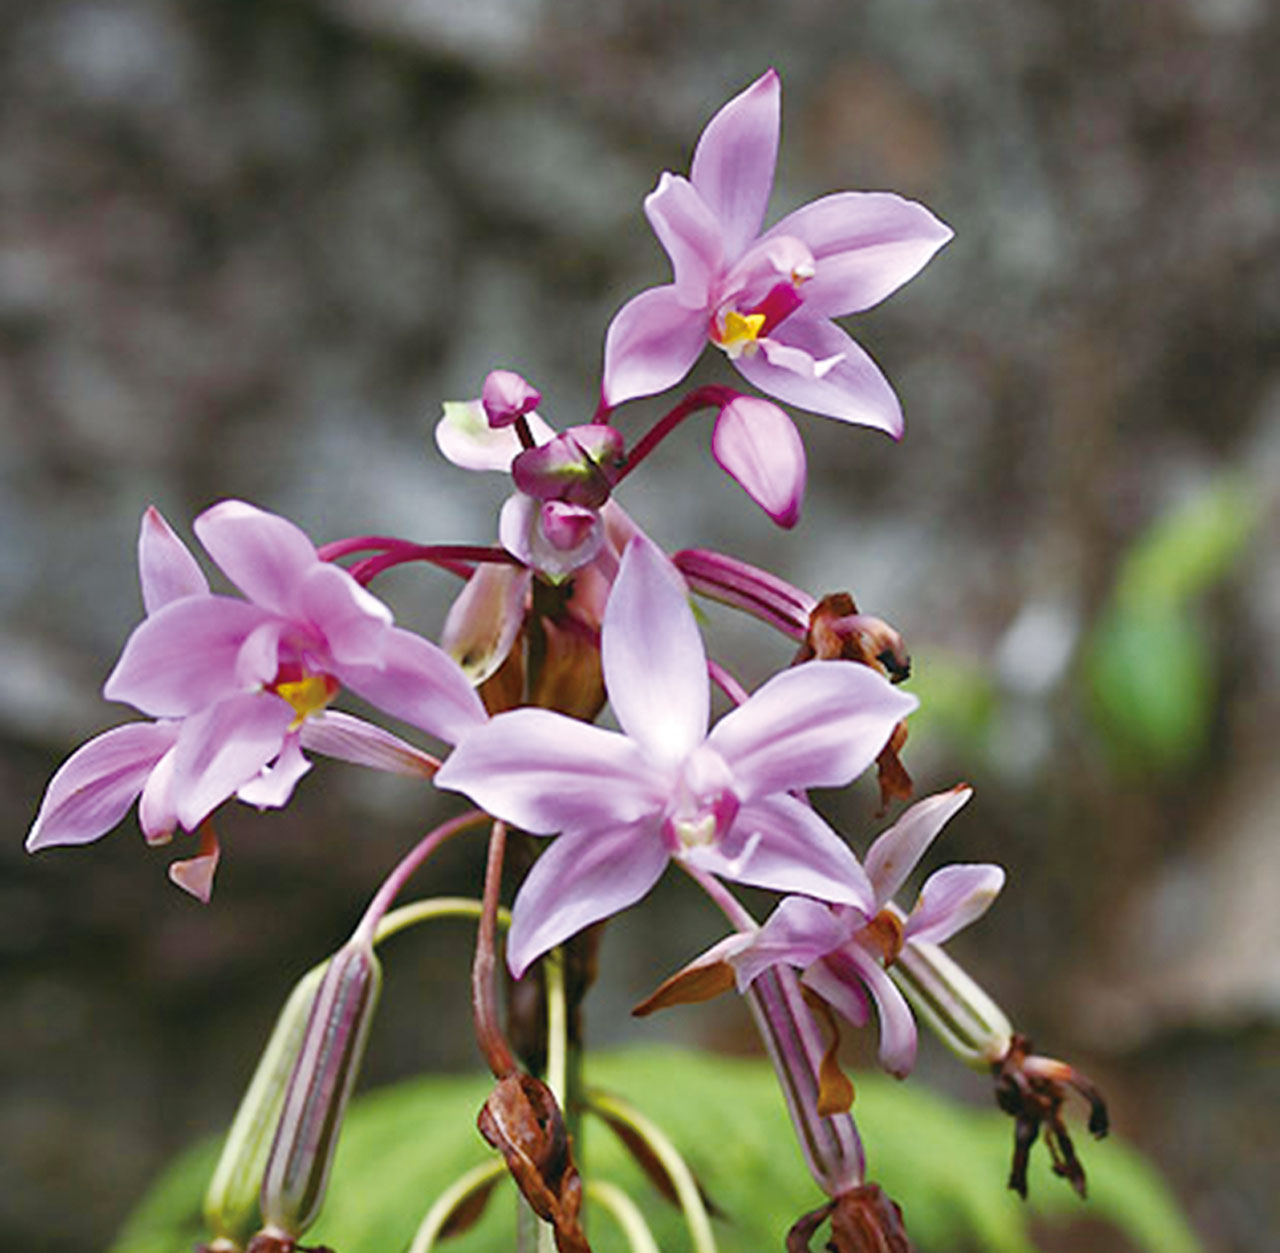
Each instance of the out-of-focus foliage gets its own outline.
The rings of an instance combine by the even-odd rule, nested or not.
[[[855,1109],[869,1148],[872,1176],[901,1204],[913,1239],[922,1253],[980,1249],[987,1253],[1033,1253],[1032,1219],[1057,1226],[1075,1219],[1103,1220],[1121,1230],[1136,1248],[1158,1253],[1195,1253],[1198,1244],[1161,1182],[1137,1153],[1114,1141],[1084,1146],[1092,1193],[1084,1207],[1037,1155],[1028,1205],[1004,1189],[1012,1132],[1009,1121],[996,1113],[970,1111],[918,1087],[871,1076],[859,1079]],[[789,1224],[821,1201],[796,1148],[772,1070],[766,1063],[664,1050],[592,1056],[589,1081],[624,1094],[665,1130],[687,1158],[726,1219],[716,1224],[720,1253],[754,1253],[780,1247]],[[346,1253],[368,1250],[390,1253],[407,1248],[417,1223],[440,1191],[488,1155],[473,1122],[489,1086],[487,1078],[428,1078],[384,1089],[353,1105],[339,1150],[326,1210],[308,1239]],[[122,1231],[112,1253],[170,1253],[199,1240],[198,1202],[218,1147],[206,1142],[178,1159]],[[665,1203],[601,1124],[588,1122],[584,1135],[587,1175],[617,1181],[637,1199],[661,1248],[672,1253],[689,1246],[679,1213]],[[444,1246],[464,1253],[510,1247],[514,1193],[502,1190],[476,1228]],[[621,1253],[626,1243],[608,1220],[596,1213],[588,1229],[596,1253]]]
[[[1123,559],[1112,597],[1091,634],[1086,660],[1092,712],[1119,769],[1167,769],[1194,759],[1204,749],[1210,733],[1216,698],[1215,637],[1198,611],[1198,600],[1236,565],[1256,527],[1260,510],[1258,495],[1247,481],[1233,475],[1214,482],[1154,521]]]

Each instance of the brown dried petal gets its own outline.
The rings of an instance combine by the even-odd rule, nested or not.
[[[854,1084],[840,1067],[838,1056],[840,1037],[838,1019],[827,1002],[810,989],[801,987],[808,1008],[828,1027],[829,1042],[820,1063],[818,1077],[817,1113],[823,1117],[849,1113],[855,1097]]]
[[[716,961],[700,965],[695,963],[669,977],[651,994],[632,1009],[632,1016],[643,1017],[659,1010],[682,1004],[701,1003],[733,989],[735,980],[733,967],[726,961]]]
[[[502,1153],[512,1177],[535,1213],[554,1227],[557,1249],[562,1253],[590,1253],[590,1248],[579,1222],[582,1200],[582,1183],[572,1159],[570,1141],[557,1102],[547,1085],[529,1074],[514,1073],[499,1081],[478,1116],[477,1125],[484,1138]]]
[[[825,1247],[828,1253],[912,1253],[903,1223],[901,1210],[877,1184],[870,1183],[849,1190],[825,1205],[801,1218],[792,1228],[787,1239],[787,1253],[811,1253],[811,1240],[824,1220],[829,1217],[831,1226],[830,1237]]]
[[[887,810],[891,802],[909,800],[913,794],[914,788],[913,782],[901,760],[900,753],[907,739],[908,731],[906,722],[898,722],[888,742],[876,759],[877,773],[881,797],[881,815]]]

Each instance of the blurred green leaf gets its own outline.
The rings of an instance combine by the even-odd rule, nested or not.
[[[1262,502],[1252,484],[1236,475],[1222,476],[1166,513],[1147,528],[1125,557],[1117,578],[1115,602],[1127,612],[1176,612],[1228,572],[1241,555],[1259,520]]]
[[[1116,607],[1103,617],[1093,634],[1086,665],[1094,717],[1106,736],[1120,767],[1169,769],[1192,761],[1206,746],[1213,713],[1215,686],[1210,650],[1203,630],[1195,620],[1176,610],[1131,611]]]
[[[913,657],[912,676],[906,687],[921,700],[921,706],[910,720],[910,735],[917,744],[934,733],[971,747],[982,743],[990,733],[997,708],[997,695],[990,672],[973,661],[930,648],[926,655]]]
[[[1030,1221],[1105,1220],[1124,1232],[1135,1247],[1161,1253],[1197,1253],[1197,1241],[1157,1176],[1134,1151],[1113,1141],[1083,1146],[1093,1197],[1084,1205],[1049,1170],[1041,1153],[1032,1172],[1032,1202],[1025,1205],[1005,1189],[1012,1135],[1010,1122],[995,1112],[966,1109],[920,1088],[869,1075],[858,1080],[857,1112],[875,1177],[902,1206],[911,1235],[921,1253],[1032,1253]],[[589,1068],[590,1083],[620,1092],[660,1124],[684,1153],[727,1219],[716,1224],[721,1253],[754,1253],[781,1248],[788,1225],[822,1200],[801,1161],[772,1071],[767,1063],[659,1049],[593,1056]],[[465,1170],[489,1157],[473,1123],[490,1085],[485,1077],[435,1078],[409,1082],[371,1094],[352,1105],[338,1155],[326,1210],[306,1243],[325,1243],[344,1253],[399,1253],[406,1248],[419,1219],[439,1192]],[[121,1233],[112,1253],[174,1253],[199,1240],[199,1200],[218,1148],[209,1142],[186,1153],[165,1173]],[[638,1200],[662,1249],[672,1253],[689,1247],[678,1213],[665,1204],[602,1123],[587,1122],[583,1156],[592,1174],[618,1182]],[[504,1186],[477,1227],[445,1246],[460,1253],[488,1253],[512,1246],[514,1196]],[[623,1253],[625,1243],[603,1215],[595,1214],[587,1225],[596,1253]]]

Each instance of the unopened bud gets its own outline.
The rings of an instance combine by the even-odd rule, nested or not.
[[[605,424],[591,424],[568,429],[545,443],[520,453],[512,463],[513,479],[518,489],[542,501],[555,500],[597,510],[607,501],[616,478],[625,461],[625,453],[622,435],[616,428]]]
[[[239,1249],[258,1226],[259,1200],[264,1173],[292,1069],[298,1055],[309,1014],[324,968],[318,965],[297,983],[281,1012],[232,1123],[203,1201],[204,1219],[213,1238],[208,1250]]]
[[[321,1206],[347,1103],[359,1069],[381,986],[381,966],[368,939],[353,939],[330,960],[317,991],[290,1081],[262,1184],[261,1203],[265,1235],[297,1237],[312,1224]]]
[[[517,373],[505,370],[494,370],[487,375],[482,388],[481,402],[490,426],[495,428],[511,425],[521,417],[535,409],[541,400],[541,394]]]

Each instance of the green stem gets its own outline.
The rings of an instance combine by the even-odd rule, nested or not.
[[[484,1163],[465,1173],[440,1195],[428,1211],[414,1236],[408,1253],[428,1253],[437,1246],[441,1233],[457,1206],[471,1193],[500,1178],[505,1172],[505,1163],[500,1159]]]
[[[631,1253],[662,1253],[640,1210],[628,1195],[615,1185],[606,1181],[588,1181],[584,1187],[587,1198],[600,1204],[615,1219],[627,1240]]]

